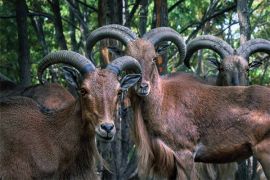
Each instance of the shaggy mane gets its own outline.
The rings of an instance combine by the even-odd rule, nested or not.
[[[133,137],[134,135],[134,141],[137,147],[138,155],[139,176],[144,177],[150,176],[153,177],[157,176],[164,177],[171,177],[168,179],[175,179],[179,176],[178,170],[181,166],[181,159],[177,158],[177,154],[168,146],[161,139],[152,137],[148,134],[146,126],[145,126],[141,112],[140,103],[135,103],[134,114],[134,131]]]

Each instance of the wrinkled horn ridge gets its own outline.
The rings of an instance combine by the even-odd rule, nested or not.
[[[184,62],[187,67],[190,67],[190,59],[194,53],[195,52],[200,49],[210,49],[216,52],[221,58],[222,59],[227,56],[233,55],[234,51],[234,49],[225,41],[217,37],[210,35],[204,35],[197,37],[190,41],[187,45],[187,54],[185,59]]]
[[[155,46],[159,44],[160,42],[165,41],[170,41],[174,43],[177,47],[179,52],[180,58],[178,63],[182,62],[185,58],[186,54],[186,46],[184,40],[180,35],[180,34],[171,28],[167,27],[158,27],[160,28],[156,28],[150,31],[143,36],[143,38],[149,40]]]
[[[91,32],[87,39],[86,44],[87,52],[87,56],[91,59],[92,50],[95,44],[99,41],[106,38],[112,38],[118,40],[124,44],[125,45],[129,44],[127,43],[137,38],[137,35],[134,33],[128,28],[120,25],[113,24],[111,25],[103,26]]]
[[[270,41],[263,39],[254,39],[247,41],[247,42],[240,46],[237,50],[238,55],[242,56],[243,58],[248,59],[250,55],[251,55],[257,52],[264,52],[270,54]]]
[[[130,56],[124,56],[116,59],[109,64],[107,65],[106,69],[107,69],[113,72],[114,74],[119,75],[121,71],[128,70],[134,71],[136,73],[141,73],[141,67],[139,62],[134,58]]]
[[[136,34],[136,33],[133,32],[130,28],[117,24],[111,24],[109,25],[104,26],[102,27],[112,28],[120,30],[124,33],[128,34],[132,40],[136,39],[138,38]]]
[[[43,84],[42,77],[43,73],[46,68],[51,65],[61,63],[73,66],[75,68],[83,75],[84,74],[95,70],[95,66],[93,64],[90,60],[83,56],[78,53],[72,51],[62,50],[61,51],[53,52],[47,55],[43,58],[38,66],[38,78],[41,84],[42,82]]]

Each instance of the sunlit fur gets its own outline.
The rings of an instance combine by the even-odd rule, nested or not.
[[[103,122],[112,122],[115,118],[115,114],[117,95],[119,84],[117,76],[109,71],[103,70],[99,70],[85,75],[82,85],[87,91],[85,95],[76,101],[65,89],[58,85],[52,84],[40,85],[27,90],[19,96],[12,96],[0,99],[0,112],[1,116],[0,127],[0,179],[29,179],[33,178],[42,179],[96,179],[95,158],[99,157],[97,152],[95,143],[96,127]],[[66,101],[61,101],[62,96],[66,98]]]
[[[183,73],[177,73],[163,77],[159,77],[157,69],[152,63],[152,60],[155,56],[155,50],[152,44],[143,40],[139,40],[129,43],[127,49],[127,54],[137,59],[142,66],[143,72],[142,81],[148,81],[151,88],[149,95],[145,97],[140,97],[133,94],[131,100],[135,115],[135,126],[134,135],[139,154],[139,170],[142,175],[147,175],[151,172],[156,175],[168,178],[174,177],[177,179],[196,179],[196,170],[192,160],[211,163],[223,163],[235,161],[247,158],[253,154],[261,161],[265,169],[269,169],[270,165],[268,160],[270,156],[269,148],[270,114],[270,101],[264,97],[269,97],[270,93],[269,89],[260,86],[242,87],[224,87],[210,86],[193,80],[191,75]]]
[[[120,88],[120,86],[116,75],[111,72],[107,70],[97,70],[85,76],[85,79],[81,87],[87,92],[82,98],[83,105],[82,103],[83,112],[85,112],[84,116],[88,119],[90,123],[96,131],[97,135],[105,140],[108,136],[109,141],[112,140],[115,133],[115,128],[109,133],[104,132],[100,126],[103,123],[109,123],[114,124],[115,115],[115,111],[117,104],[117,94]]]

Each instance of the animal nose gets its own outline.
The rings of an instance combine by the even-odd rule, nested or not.
[[[146,83],[141,83],[140,86],[140,88],[144,88],[148,87],[148,84]]]
[[[232,85],[237,86],[239,85],[239,81],[238,77],[233,77],[232,80]]]
[[[112,129],[113,131],[114,125],[115,124],[109,123],[105,123],[101,124],[101,129],[105,130],[108,134],[109,133],[111,132]]]

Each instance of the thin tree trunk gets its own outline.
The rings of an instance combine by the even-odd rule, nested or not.
[[[59,0],[47,0],[49,3],[51,7],[52,11],[54,15],[54,22],[56,38],[56,41],[59,45],[60,49],[67,50],[67,46],[63,31],[62,17],[61,16],[60,9]]]
[[[107,15],[108,13],[107,0],[99,0],[98,9],[98,23],[99,27],[103,26],[107,24],[108,24],[109,19],[108,21]],[[101,59],[100,64],[101,67],[105,67],[109,62],[109,52],[107,46],[108,48],[108,44],[109,45],[107,41],[103,41],[101,42],[100,51],[101,54],[100,61]]]
[[[241,45],[245,43],[249,40],[251,35],[250,32],[249,10],[248,4],[250,0],[237,0],[237,11],[240,29],[240,45]],[[239,167],[237,172],[236,175],[236,179],[242,179],[251,180],[252,176],[252,175],[250,172],[251,168],[252,170],[250,159],[249,159],[239,163]]]
[[[122,117],[118,116],[115,122],[116,134],[114,138],[114,142],[110,144],[110,146],[100,143],[99,144],[99,148],[105,160],[108,162],[111,172],[104,169],[103,168],[102,177],[103,180],[127,180],[130,175],[133,174],[136,168],[133,168],[136,161],[132,161],[133,165],[129,164],[128,156],[133,146],[133,142],[131,142],[129,134],[129,123],[132,116],[124,107],[118,110],[122,112]],[[123,19],[126,19],[124,12],[128,12],[124,8],[124,0],[99,0],[99,14],[98,18],[99,26],[110,24],[123,24]],[[101,63],[105,65],[110,62],[114,58],[114,54],[110,53],[107,47],[112,47],[116,46],[119,47],[118,42],[113,40],[103,40],[101,43],[101,55],[102,59]],[[134,7],[133,13],[137,7]],[[128,13],[129,17],[129,21],[131,17]]]
[[[125,170],[122,170],[122,159],[123,155],[122,151],[126,148],[122,148],[122,140],[123,142],[122,136],[123,130],[122,132],[122,127],[124,127],[123,121],[119,119],[115,121],[116,133],[114,138],[114,142],[108,146],[103,143],[99,143],[99,149],[102,153],[103,157],[108,163],[110,168],[110,172],[103,168],[102,176],[102,180],[122,180],[123,177],[122,172]],[[98,16],[98,20],[99,26],[103,26],[109,24],[122,24],[123,18],[123,4],[122,0],[99,0]],[[105,66],[114,58],[107,47],[117,46],[117,42],[113,40],[102,40],[100,44],[101,60],[100,64],[103,68]]]
[[[27,17],[28,9],[25,0],[16,0],[15,4],[16,6],[16,16],[18,35],[18,40],[19,48],[18,46],[19,51],[18,54],[18,58],[20,69],[20,84],[26,86],[31,84],[31,78],[30,67],[31,69],[30,60],[30,56],[28,39],[27,24]]]
[[[164,26],[168,26],[168,13],[167,0],[155,0],[154,3],[153,19],[152,24],[152,28],[154,28]],[[164,55],[158,57],[157,62],[157,66],[160,74],[162,75],[167,73],[167,64],[168,62],[167,53],[162,54]],[[161,43],[160,46],[167,45],[167,42],[163,43],[165,44]]]
[[[32,25],[37,35],[38,40],[41,45],[43,52],[43,56],[46,56],[50,51],[50,50],[46,42],[43,27],[44,20],[40,17],[31,17],[31,19]],[[58,77],[57,78],[57,74],[54,69],[50,66],[49,68],[49,72],[50,72],[52,78],[51,79],[52,82],[56,82]]]
[[[75,20],[75,16],[73,10],[73,8],[71,7],[69,7],[69,20],[71,23],[69,26],[70,33],[71,45],[72,50],[78,52],[78,47],[79,49],[76,39],[76,30],[74,26],[72,26],[76,24]],[[74,0],[72,1],[74,4]]]
[[[148,0],[141,0],[140,7],[141,5],[140,13],[139,28],[139,32],[141,36],[146,33],[147,22],[148,10]]]
[[[83,39],[87,39],[88,33],[89,35],[88,22],[87,23],[86,19],[80,9],[79,6],[78,2],[74,0],[65,0],[68,2],[71,15],[73,15],[75,19],[75,16],[78,21],[80,26],[80,28],[82,32]]]
[[[31,19],[32,25],[37,35],[38,40],[42,47],[43,52],[43,56],[47,55],[49,52],[50,51],[45,40],[45,37],[43,29],[43,19],[39,17],[31,17]]]
[[[246,41],[250,40],[251,33],[250,32],[251,27],[250,26],[249,13],[249,9],[248,4],[249,0],[238,0],[237,3],[237,12],[239,21],[240,29],[240,45],[244,44]]]

